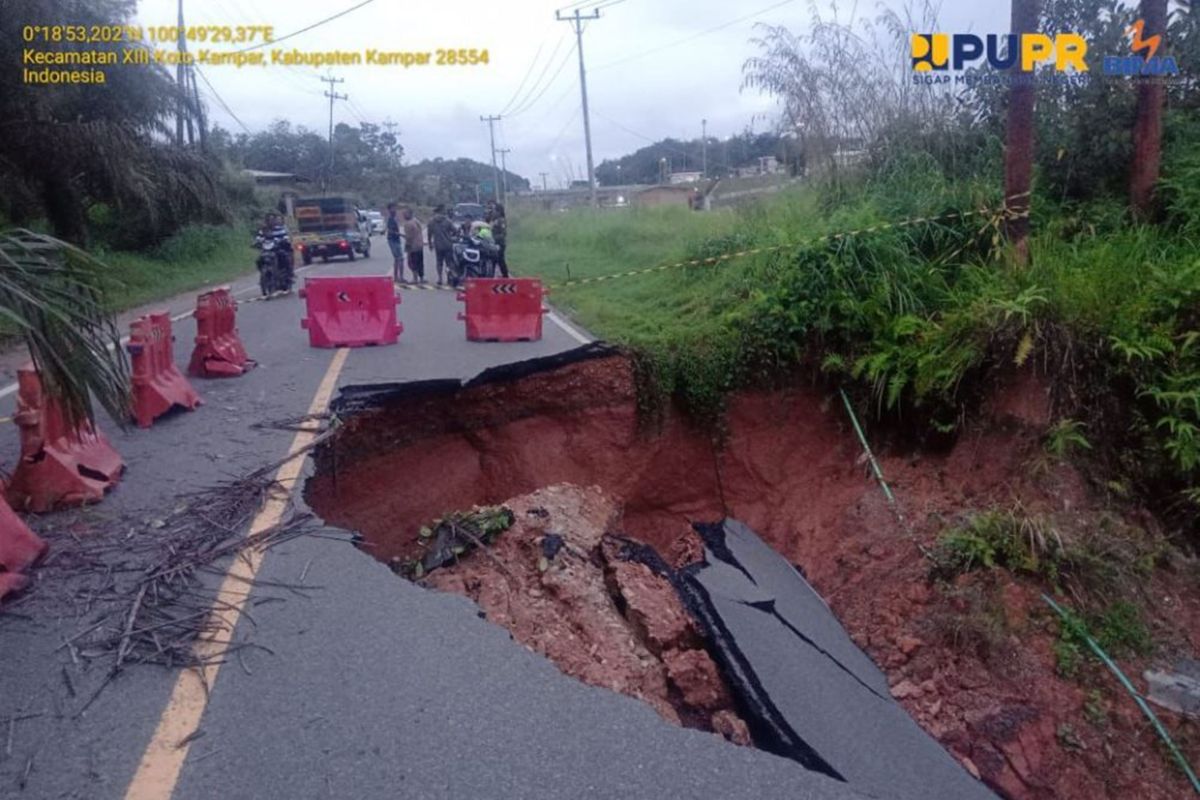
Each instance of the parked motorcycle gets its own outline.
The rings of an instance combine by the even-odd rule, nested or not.
[[[290,239],[283,237],[258,235],[254,241],[254,245],[259,251],[256,265],[260,278],[260,288],[263,296],[267,297],[277,292],[287,292],[291,290],[294,279],[292,264]]]
[[[490,278],[495,276],[499,258],[499,247],[490,240],[475,236],[466,235],[455,239],[452,246],[453,262],[453,273],[450,277],[450,285],[457,286],[468,278]]]

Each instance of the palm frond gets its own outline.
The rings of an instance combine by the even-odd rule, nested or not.
[[[80,249],[58,239],[23,229],[0,231],[0,322],[16,330],[23,338],[38,369],[47,395],[60,403],[70,424],[93,419],[92,398],[123,426],[129,415],[130,391],[128,369],[120,348],[120,337],[114,318],[104,310],[102,299],[105,266]]]

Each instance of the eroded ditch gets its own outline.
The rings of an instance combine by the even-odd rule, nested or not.
[[[706,630],[680,596],[678,577],[705,560],[705,545],[692,524],[736,516],[820,588],[868,579],[855,569],[865,545],[846,532],[893,526],[892,515],[865,476],[854,441],[825,397],[808,390],[738,395],[730,403],[725,440],[719,448],[705,432],[668,413],[658,432],[640,428],[632,364],[621,354],[595,347],[566,357],[495,370],[464,386],[452,381],[351,388],[337,401],[344,424],[338,436],[317,454],[318,471],[305,488],[308,502],[326,521],[363,534],[367,552],[427,587],[471,596],[494,622],[580,680],[640,698],[673,723],[712,731],[740,744],[756,744],[805,762],[805,746],[785,745],[747,702],[745,678],[730,674],[730,658],[714,651]],[[501,504],[512,515],[511,525],[491,536],[481,524],[464,537],[445,539],[447,513]],[[454,557],[437,569],[416,568],[434,547],[455,546]],[[883,682],[867,702],[893,705]],[[816,758],[820,771],[837,772]]]

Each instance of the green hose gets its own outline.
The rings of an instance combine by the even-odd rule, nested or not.
[[[839,389],[842,399],[864,451],[868,458],[874,474],[882,489],[890,505],[895,506],[896,501],[870,448],[862,428],[847,396],[843,389]]]
[[[1132,697],[1166,745],[1188,778],[1197,794],[1200,794],[1200,782],[1182,753],[1153,711],[1120,669],[1086,631],[1080,631],[1090,648],[1108,668]],[[1070,617],[1066,611],[1053,601],[1050,597],[1043,593],[1041,598],[1054,609],[1066,623],[1070,623]]]

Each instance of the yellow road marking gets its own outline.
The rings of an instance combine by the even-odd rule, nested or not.
[[[189,738],[197,730],[208,700],[208,692],[215,684],[220,665],[215,659],[229,643],[263,559],[263,552],[251,548],[234,560],[220,586],[208,624],[216,633],[201,637],[194,650],[203,659],[213,659],[200,669],[183,671],[178,676],[170,698],[125,795],[126,800],[169,800],[176,786],[180,772],[189,750]],[[268,498],[252,522],[248,533],[254,534],[268,529],[281,521],[305,460],[298,457],[289,460],[279,468],[275,478],[284,490]],[[343,348],[336,351],[309,408],[309,414],[318,414],[326,409],[349,351]],[[288,452],[294,453],[312,442],[316,435],[315,431],[305,430],[296,434]]]

